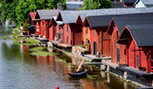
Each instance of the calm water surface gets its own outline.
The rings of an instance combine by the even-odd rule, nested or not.
[[[76,78],[72,78],[68,76],[68,73],[73,70],[69,64],[62,62],[55,61],[60,58],[68,60],[67,61],[67,62],[75,64],[73,59],[72,59],[61,53],[60,54],[59,56],[30,56],[28,51],[29,47],[20,45],[16,45],[10,40],[2,40],[0,37],[0,89],[55,89],[57,85],[58,86],[62,89],[136,89],[118,78],[108,73],[100,72],[96,72],[96,75],[98,75],[98,79],[94,79],[90,78],[92,74],[88,77],[82,78],[80,79]],[[1,33],[6,31],[10,29],[1,26],[0,29]]]

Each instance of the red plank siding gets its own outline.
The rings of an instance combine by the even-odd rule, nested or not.
[[[117,33],[119,37],[120,33],[117,27],[114,23],[113,21],[112,21],[108,29],[112,32],[109,32],[110,36],[110,53],[112,61],[112,62],[120,64],[126,64],[127,63],[126,56],[126,46],[124,45],[119,45],[116,43],[118,39],[117,38]],[[117,48],[118,48],[120,52],[119,56],[120,54],[120,58],[119,59],[121,60],[117,61]]]
[[[92,48],[90,48],[91,44],[91,29],[89,27],[83,26],[82,29],[82,40],[83,46],[89,50]],[[89,47],[87,47],[87,40],[89,40]]]
[[[151,66],[152,59],[151,61],[150,58],[153,59],[153,50],[152,52],[153,47],[138,47],[137,43],[136,42],[130,32],[128,33],[127,32],[123,34],[127,34],[125,35],[130,34],[127,41],[123,41],[125,42],[120,45],[121,46],[126,46],[126,63],[131,67],[139,69],[139,67],[144,68],[145,68],[147,72],[152,72],[153,70],[151,69],[153,66]],[[137,62],[137,56],[138,54],[138,59],[139,59]],[[122,31],[122,34],[121,35],[124,33]],[[125,29],[128,30],[128,28]]]
[[[64,44],[73,45],[78,45],[82,44],[82,25],[72,24],[64,24],[63,27],[64,36],[63,41]]]

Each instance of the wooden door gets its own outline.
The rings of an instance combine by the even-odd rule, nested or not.
[[[110,40],[103,40],[103,42],[102,46],[103,44],[102,48],[102,52],[103,56],[109,57],[110,55]]]

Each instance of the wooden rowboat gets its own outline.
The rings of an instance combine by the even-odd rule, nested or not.
[[[81,77],[86,76],[87,70],[87,69],[84,70],[72,73],[69,73],[70,76],[75,77]]]

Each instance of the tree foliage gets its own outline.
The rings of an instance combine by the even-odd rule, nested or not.
[[[2,0],[0,1],[1,5],[0,7],[1,15],[1,21],[4,22],[8,19],[12,20],[13,21],[18,25],[19,23],[19,25],[23,25],[24,21],[28,18],[29,12],[34,12],[38,9],[50,9],[57,8],[57,4],[58,2],[62,2],[63,4],[63,8],[66,8],[66,0]]]
[[[95,9],[106,8],[111,8],[112,6],[112,1],[106,0],[84,0],[84,3],[82,8],[81,9],[87,10],[91,9]]]

